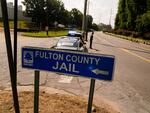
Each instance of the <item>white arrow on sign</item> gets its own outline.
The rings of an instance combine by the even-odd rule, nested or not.
[[[101,74],[104,75],[109,75],[109,72],[107,71],[96,69],[95,69],[91,71],[97,75]]]

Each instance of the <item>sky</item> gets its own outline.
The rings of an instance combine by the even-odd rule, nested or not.
[[[110,16],[111,14],[111,25],[114,26],[114,22],[117,11],[118,5],[118,1],[120,0],[88,0],[90,1],[89,6],[89,14],[92,15],[93,18],[95,23],[99,24],[100,23],[109,24]],[[80,10],[83,14],[84,4],[84,0],[62,0],[65,6],[68,10],[71,10],[72,8],[76,8]]]
[[[118,1],[120,0],[88,0],[89,2],[89,10],[88,12],[91,16],[92,14],[93,20],[93,22],[97,24],[101,23],[108,24],[109,24],[110,17],[111,17],[111,21],[110,22],[113,27],[114,27],[114,22],[117,11],[118,5]],[[70,10],[69,11],[73,8],[77,8],[78,9],[83,13],[84,5],[84,0],[62,0],[62,1],[64,4],[66,9]],[[13,2],[15,0],[6,0],[9,2]],[[22,0],[18,0],[18,3],[21,4],[21,1],[24,1]]]

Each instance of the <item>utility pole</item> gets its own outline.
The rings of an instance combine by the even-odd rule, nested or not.
[[[111,25],[111,20],[112,12],[112,8],[111,8],[109,21],[109,25]]]
[[[110,15],[109,24],[109,28],[107,29],[111,30],[112,29],[111,24],[111,19],[112,13],[112,9],[111,7]]]
[[[102,15],[100,13],[99,15],[99,25],[101,23],[101,19]]]
[[[88,41],[88,17],[86,15],[86,36],[85,41]],[[89,10],[90,0],[88,0],[87,7],[87,15],[89,15]]]
[[[82,24],[82,29],[84,37],[85,39],[86,26],[86,17],[87,5],[87,0],[85,0],[84,5],[84,12]],[[84,40],[84,39],[83,38],[83,40]]]

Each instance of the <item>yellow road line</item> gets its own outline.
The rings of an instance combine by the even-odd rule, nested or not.
[[[120,49],[126,52],[135,56],[147,62],[150,62],[150,60],[140,56],[134,53],[133,53],[126,49]]]

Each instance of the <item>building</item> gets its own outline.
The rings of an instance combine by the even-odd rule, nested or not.
[[[9,20],[13,20],[14,18],[14,6],[12,2],[8,2],[10,3],[7,3],[8,14]],[[22,6],[20,4],[18,7],[18,20],[21,20],[30,22],[31,20],[31,18],[27,17],[26,18],[23,14]],[[1,4],[0,7],[0,19],[2,19],[2,15]]]

